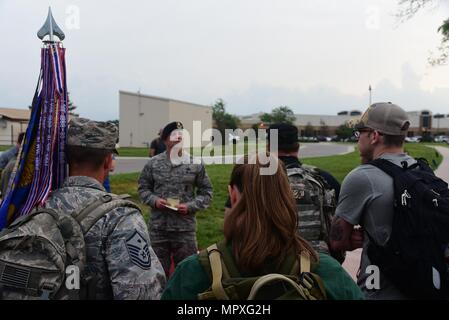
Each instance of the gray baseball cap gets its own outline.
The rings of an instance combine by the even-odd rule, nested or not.
[[[118,129],[116,125],[110,122],[102,122],[94,121],[84,118],[74,118],[69,122],[68,129],[68,140],[67,144],[70,146],[75,146],[98,149],[109,150],[117,154],[116,145],[118,138]]]
[[[355,130],[366,128],[370,128],[384,134],[397,136],[400,135],[406,135],[410,125],[410,121],[406,112],[398,106],[390,102],[376,103],[368,108],[357,122],[354,127]]]

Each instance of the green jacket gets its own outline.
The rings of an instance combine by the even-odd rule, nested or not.
[[[177,267],[174,273],[170,279],[164,292],[161,298],[163,300],[196,300],[198,294],[207,290],[211,285],[209,278],[198,259],[198,255],[192,255],[181,262]],[[320,276],[323,281],[328,299],[335,300],[358,300],[363,299],[363,294],[357,285],[348,274],[335,259],[326,254],[319,253],[319,265],[312,271]]]

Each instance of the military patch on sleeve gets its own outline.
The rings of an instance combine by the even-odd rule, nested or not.
[[[148,241],[142,236],[141,236],[139,232],[135,231],[133,235],[126,240],[126,245],[130,259],[131,259],[132,263],[143,269],[150,269],[151,265],[151,258]]]

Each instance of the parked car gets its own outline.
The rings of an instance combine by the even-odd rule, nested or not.
[[[407,142],[416,143],[421,142],[422,138],[421,136],[415,136],[411,137],[406,137],[405,140]]]
[[[313,137],[299,136],[298,139],[300,142],[318,142],[318,138],[317,137]]]
[[[435,142],[447,142],[449,141],[449,137],[444,135],[438,135],[440,136],[436,136],[434,139]]]

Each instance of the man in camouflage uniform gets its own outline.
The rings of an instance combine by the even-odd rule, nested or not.
[[[270,130],[277,130],[278,136],[278,149],[277,153],[278,157],[284,164],[286,168],[289,181],[297,206],[298,212],[298,229],[301,236],[310,242],[314,249],[319,252],[330,254],[341,263],[344,261],[344,252],[333,252],[329,246],[329,233],[331,220],[335,212],[336,204],[340,189],[340,185],[336,179],[329,173],[315,167],[304,165],[298,159],[299,154],[298,131],[296,126],[284,123],[278,123],[270,126],[268,130],[268,149],[270,146]]]
[[[141,213],[136,209],[129,207],[118,207],[106,213],[85,235],[87,262],[86,268],[88,273],[97,278],[94,299],[159,299],[165,286],[166,279],[161,265],[150,244],[148,231]],[[68,152],[69,175],[61,188],[53,192],[44,206],[69,214],[78,212],[101,197],[108,195],[102,184],[111,169],[112,153],[116,153],[115,146],[118,135],[118,128],[111,123],[91,121],[87,119],[75,118],[69,123],[67,154]]]
[[[161,137],[167,147],[166,151],[150,159],[144,168],[139,178],[138,192],[143,202],[152,208],[150,223],[150,234],[153,247],[163,266],[168,278],[172,255],[175,265],[190,255],[197,253],[196,228],[195,212],[207,208],[212,198],[212,186],[202,162],[194,163],[193,159],[182,151],[182,131],[183,127],[180,122],[172,122],[163,129]],[[170,198],[179,200],[179,204],[171,205],[172,209],[166,207]],[[196,186],[196,196],[194,192]]]

